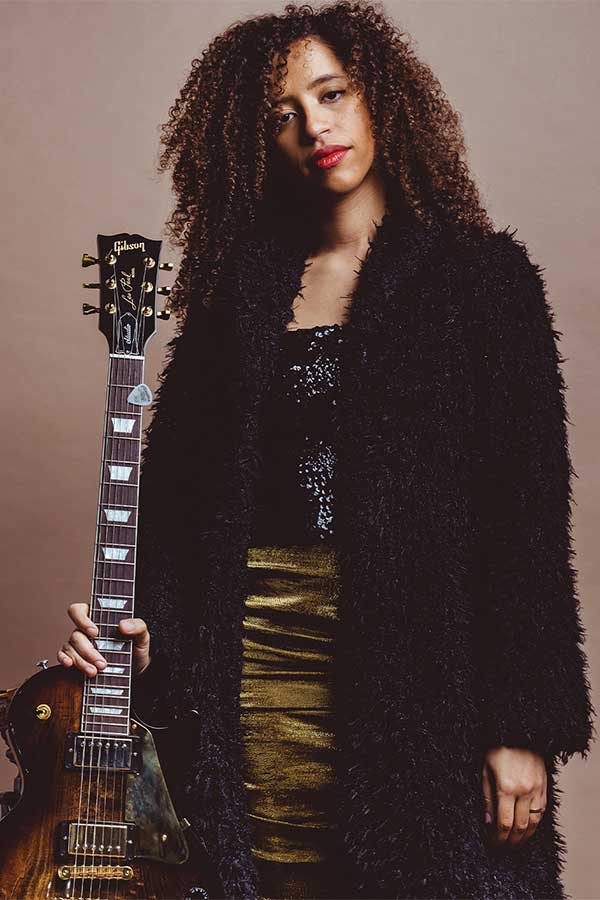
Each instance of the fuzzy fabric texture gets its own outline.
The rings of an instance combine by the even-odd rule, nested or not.
[[[525,245],[506,229],[459,244],[439,227],[408,226],[387,212],[362,263],[342,347],[338,483],[334,511],[340,568],[340,627],[334,677],[338,796],[336,820],[340,856],[351,870],[356,898],[564,898],[561,874],[567,847],[558,827],[558,767],[577,752],[586,758],[595,731],[571,545],[571,475],[561,361],[541,269],[530,261]],[[262,471],[259,446],[261,413],[281,335],[292,316],[291,305],[302,285],[307,249],[277,236],[254,236],[239,242],[224,273],[215,306],[193,310],[181,334],[170,343],[144,451],[141,490],[136,613],[149,623],[154,685],[146,701],[149,721],[198,711],[175,798],[177,808],[194,822],[217,868],[226,898],[256,898],[257,883],[245,806],[239,699],[247,576],[246,559],[255,513],[255,487]],[[548,769],[548,808],[533,837],[520,850],[488,847],[480,778],[486,749],[500,743],[542,752]]]

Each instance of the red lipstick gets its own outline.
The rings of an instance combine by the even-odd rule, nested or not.
[[[345,157],[349,148],[342,145],[329,145],[318,150],[311,156],[310,160],[313,166],[319,169],[327,169],[339,164]]]

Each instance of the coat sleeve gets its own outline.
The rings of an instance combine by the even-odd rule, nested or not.
[[[186,627],[183,575],[185,562],[190,556],[185,537],[189,523],[186,516],[186,501],[192,491],[199,516],[204,512],[208,515],[208,498],[201,492],[211,479],[202,475],[211,460],[209,447],[213,446],[207,434],[205,441],[198,433],[200,426],[215,422],[213,407],[216,401],[214,387],[219,357],[219,338],[214,326],[215,315],[208,309],[201,307],[190,314],[180,333],[167,344],[166,361],[152,407],[153,416],[145,432],[140,479],[135,615],[144,619],[149,629],[151,662],[146,670],[132,681],[132,703],[135,713],[151,726],[169,724],[186,707],[188,686],[184,667]],[[204,449],[204,453],[194,451],[200,444]]]
[[[473,315],[476,324],[478,397],[476,502],[479,514],[478,599],[476,623],[477,690],[483,746],[502,745],[530,748],[546,756],[558,755],[564,764],[576,751],[586,758],[594,729],[584,644],[585,636],[577,593],[571,533],[572,467],[568,444],[565,386],[559,363],[558,338],[540,267],[531,263],[525,246],[506,231],[494,233],[475,267],[477,287]]]

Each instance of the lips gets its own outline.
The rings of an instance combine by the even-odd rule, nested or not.
[[[339,147],[332,150],[325,155],[313,157],[312,162],[313,166],[319,169],[327,169],[338,165],[345,157],[349,150],[347,147]]]

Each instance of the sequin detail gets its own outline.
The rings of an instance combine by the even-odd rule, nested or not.
[[[337,428],[337,396],[339,389],[340,359],[343,325],[333,324],[288,331],[283,335],[276,364],[275,378],[267,398],[262,433],[263,474],[257,500],[257,524],[254,542],[258,545],[308,544],[316,541],[330,541],[333,536],[333,499],[335,479],[335,436]]]

